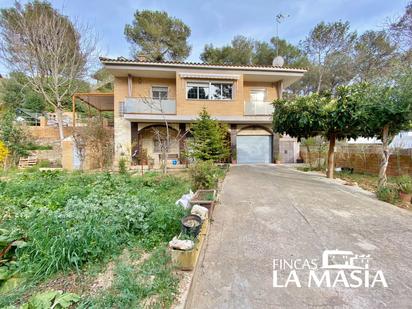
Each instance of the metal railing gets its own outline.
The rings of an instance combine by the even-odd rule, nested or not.
[[[172,115],[176,114],[176,100],[171,98],[163,99],[162,100],[145,97],[127,97],[124,101],[122,108],[122,112],[125,114],[172,114]]]
[[[244,115],[272,115],[274,111],[274,107],[272,103],[273,102],[253,101],[245,101],[244,106]]]

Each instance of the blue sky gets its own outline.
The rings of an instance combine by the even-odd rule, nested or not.
[[[140,9],[163,10],[176,17],[181,19],[191,28],[192,32],[189,42],[192,46],[192,52],[188,60],[193,61],[199,61],[199,56],[206,43],[212,43],[217,46],[223,45],[231,40],[234,35],[240,34],[260,40],[267,40],[275,34],[274,16],[279,13],[291,16],[281,24],[279,35],[291,42],[297,43],[305,37],[313,26],[322,21],[348,20],[351,24],[353,29],[360,33],[368,29],[381,29],[384,25],[388,18],[394,18],[402,14],[408,0],[261,0],[247,1],[235,0],[154,0],[150,1],[128,0],[51,0],[54,7],[62,11],[67,15],[91,26],[98,34],[101,54],[108,56],[130,56],[130,45],[123,36],[124,25],[132,21],[135,10]],[[14,0],[0,0],[0,8],[8,7],[13,4]],[[0,73],[5,73],[5,69],[0,66]]]

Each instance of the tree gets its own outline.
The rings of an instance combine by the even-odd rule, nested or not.
[[[9,78],[3,78],[1,82],[0,89],[1,96],[3,108],[13,110],[17,108],[22,108],[30,110],[39,113],[45,111],[46,107],[46,103],[41,95],[33,91],[27,84],[27,77],[23,73],[17,72],[13,72],[9,74]]]
[[[412,1],[410,1],[406,7],[405,12],[400,18],[390,25],[390,31],[398,41],[400,43],[408,50],[411,51],[412,41]]]
[[[354,47],[355,52],[354,55],[354,59],[357,76],[360,81],[372,81],[389,74],[397,55],[397,45],[391,42],[389,35],[384,31],[365,31],[357,40]]]
[[[296,67],[307,67],[309,64],[309,60],[300,49],[296,46],[284,40],[277,37],[272,37],[269,44],[265,42],[256,41],[253,59],[253,64],[264,65],[271,65],[273,60],[277,55],[277,49],[279,55],[282,56],[285,62],[285,66]]]
[[[0,48],[2,59],[11,70],[24,73],[27,77],[27,82],[31,89],[43,96],[45,101],[54,109],[57,115],[59,129],[60,141],[64,139],[62,114],[64,106],[64,100],[78,90],[81,85],[79,81],[86,77],[91,58],[95,50],[95,42],[89,29],[73,24],[68,18],[57,11],[47,2],[35,1],[22,5],[18,2],[11,8],[0,10]]]
[[[169,16],[166,12],[145,10],[141,11],[137,10],[134,15],[134,19],[132,23],[125,26],[124,33],[127,39],[133,46],[133,57],[136,58],[142,53],[148,60],[155,61],[163,61],[167,60],[178,61],[182,61],[190,55],[191,48],[187,41],[191,33],[190,28],[179,19]]]
[[[96,85],[92,87],[100,92],[113,92],[114,86],[114,78],[105,68],[101,68],[92,74],[92,78],[97,81]]]
[[[215,47],[211,44],[205,45],[204,50],[200,57],[203,62],[213,64],[222,64],[243,65],[247,65],[251,64],[253,55],[254,45],[254,41],[243,36],[239,35],[233,38],[230,45],[226,45],[220,48],[219,47]]]
[[[189,155],[195,159],[203,161],[211,160],[217,162],[221,161],[228,158],[230,150],[230,148],[227,142],[227,127],[219,124],[217,121],[211,118],[206,109],[203,109],[200,113],[198,118],[191,128],[191,132],[193,135],[193,140],[189,142]]]
[[[369,89],[369,98],[368,103],[365,107],[365,112],[368,116],[368,120],[366,126],[368,136],[375,136],[382,140],[382,154],[379,175],[378,187],[385,187],[387,181],[386,172],[390,157],[389,145],[394,136],[402,130],[410,128],[412,101],[412,74],[410,69],[400,73],[391,81],[391,85],[375,85]]]
[[[314,90],[318,93],[321,91],[325,78],[325,74],[333,63],[336,70],[336,64],[339,64],[342,60],[346,60],[346,55],[352,51],[356,37],[356,33],[350,31],[350,27],[349,22],[339,22],[327,23],[321,22],[313,28],[306,39],[301,44],[302,48],[313,64],[313,69],[316,73],[316,85]],[[348,64],[344,61],[342,65],[346,66]],[[335,71],[328,70],[333,73]]]
[[[334,96],[327,93],[320,94],[314,93],[310,95],[289,100],[282,99],[274,101],[275,107],[273,118],[273,125],[274,131],[281,134],[285,133],[300,140],[302,138],[308,138],[320,135],[324,136],[329,142],[327,178],[333,178],[334,166],[334,150],[336,141],[347,138],[354,138],[366,135],[365,123],[368,116],[362,108],[368,100],[366,89],[366,85],[362,84],[348,86],[342,86],[338,87]]]

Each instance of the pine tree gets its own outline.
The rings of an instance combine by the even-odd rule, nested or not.
[[[223,161],[228,158],[230,150],[227,140],[227,126],[219,124],[216,120],[211,118],[206,109],[204,108],[199,115],[199,117],[192,127],[193,140],[189,143],[190,155],[193,159],[204,161],[211,160],[215,162]]]

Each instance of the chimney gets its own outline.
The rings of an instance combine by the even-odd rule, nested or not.
[[[144,62],[148,60],[146,55],[144,54],[139,54],[136,56],[136,60],[142,62]]]

